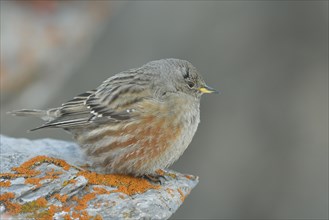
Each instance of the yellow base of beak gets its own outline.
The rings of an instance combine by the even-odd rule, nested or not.
[[[199,91],[202,93],[218,93],[218,91],[210,87],[206,86],[207,87],[203,87],[199,88]]]

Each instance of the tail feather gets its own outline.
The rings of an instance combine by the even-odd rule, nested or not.
[[[47,114],[46,111],[42,110],[26,109],[24,109],[20,110],[15,110],[7,113],[15,116],[31,116],[40,117],[40,118],[46,115]]]
[[[15,110],[7,113],[12,115],[15,116],[29,116],[36,117],[40,118],[45,121],[48,122],[54,119],[55,114],[54,116],[55,109],[45,110],[27,109],[24,109],[20,110]],[[41,126],[30,130],[28,131],[32,131],[40,129],[45,127],[49,127],[45,124]]]
[[[31,131],[40,130],[38,129],[47,128],[60,128],[67,129],[78,126],[82,126],[90,124],[90,118],[93,116],[89,111],[85,110],[81,111],[81,109],[77,114],[76,109],[74,109],[75,111],[70,112],[66,111],[64,115],[61,108],[51,108],[53,109],[43,110],[25,109],[12,111],[7,113],[16,116],[32,116],[37,117],[42,119],[46,122],[45,123],[38,127],[30,130]]]
[[[55,109],[45,110],[27,109],[24,109],[20,110],[15,110],[7,113],[16,116],[29,116],[38,117],[45,121],[50,121],[54,119],[55,115]]]

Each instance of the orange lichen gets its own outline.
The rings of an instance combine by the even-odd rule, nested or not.
[[[8,211],[8,212],[10,215],[14,215],[20,212],[21,210],[21,206],[17,204],[10,202],[10,198],[11,199],[15,198],[15,194],[10,192],[11,193],[5,193],[0,195],[0,200],[5,206]]]
[[[49,210],[45,210],[40,212],[39,212],[31,214],[32,215],[28,215],[28,216],[30,219],[41,220],[53,220],[53,216],[54,214],[49,212]]]
[[[190,180],[191,178],[192,180],[192,176],[190,175],[184,175],[186,178]]]
[[[102,216],[100,215],[96,215],[93,220],[103,220]]]
[[[176,179],[177,177],[177,175],[176,174],[167,172],[166,175],[172,177],[170,178]]]
[[[0,182],[0,187],[10,187],[11,186],[11,182],[9,181],[2,181],[4,182]]]
[[[25,184],[33,184],[37,187],[40,187],[42,184],[39,182],[46,179],[57,179],[58,177],[58,175],[62,174],[62,172],[58,172],[50,171],[45,173],[47,174],[43,177],[39,178],[29,178],[25,179]]]
[[[63,216],[64,220],[71,220],[71,216],[68,214],[66,214]]]
[[[61,207],[53,205],[48,206],[48,203],[46,199],[44,198],[39,198],[37,200],[23,204],[21,209],[20,213],[28,213],[30,214],[26,216],[29,218],[39,220],[52,220],[55,213],[61,211]]]
[[[50,205],[48,210],[50,214],[51,213],[54,214],[58,211],[61,210],[61,207],[56,206],[54,205]]]
[[[68,196],[66,195],[61,195],[57,193],[57,195],[56,193],[53,197],[55,198],[59,201],[63,203],[65,203],[67,200]]]
[[[150,189],[157,189],[161,186],[153,185],[144,179],[125,175],[115,174],[99,174],[87,171],[80,171],[77,175],[84,176],[88,181],[88,185],[84,188],[85,195],[81,197],[74,196],[70,201],[76,203],[73,205],[67,205],[68,197],[67,195],[56,194],[51,197],[56,199],[62,203],[62,206],[49,205],[47,199],[42,197],[34,201],[21,204],[17,204],[11,201],[11,200],[15,198],[15,193],[5,193],[0,195],[0,200],[6,208],[6,212],[12,215],[15,215],[21,213],[28,213],[27,217],[34,219],[53,219],[54,214],[58,212],[64,212],[68,213],[63,216],[64,219],[80,219],[84,220],[91,219],[100,220],[103,218],[99,215],[93,216],[89,216],[88,212],[85,210],[88,206],[88,202],[94,199],[98,195],[120,192],[120,198],[124,198],[123,193],[127,195],[131,195],[144,192]],[[42,173],[34,168],[44,163],[51,163],[61,167],[65,170],[67,170],[71,167],[69,164],[62,160],[45,156],[38,156],[23,163],[18,167],[13,168],[11,169],[17,173],[1,173],[0,177],[4,179],[12,179],[21,177],[25,177],[25,184],[32,184],[38,187],[42,186],[42,180],[50,179],[50,180],[58,178],[63,173],[61,172],[52,170],[45,173],[45,175],[41,177],[35,177]],[[92,187],[89,185],[101,185],[114,187],[118,188],[114,190],[108,190],[99,186]],[[63,182],[63,186],[76,183],[76,179],[71,179]],[[11,185],[10,181],[2,181],[0,184],[1,187],[8,187]],[[160,170],[161,173],[165,171]]]
[[[35,213],[41,209],[44,208],[46,208],[48,203],[46,199],[44,198],[38,198],[37,200],[25,203],[21,205],[21,212],[23,213],[27,213],[31,212]]]
[[[62,211],[67,212],[69,212],[70,211],[72,207],[70,206],[64,206],[63,208],[62,206]]]
[[[37,187],[41,187],[41,183],[40,182],[41,178],[29,178],[25,179],[25,184],[32,184],[36,186]]]
[[[42,207],[41,205],[40,208],[33,212],[32,215],[29,215],[30,218],[40,220],[52,220],[56,212],[61,211],[61,207],[53,205],[51,205],[47,208],[49,209],[44,209],[43,205]]]
[[[38,198],[36,201],[36,204],[40,207],[46,207],[48,202],[47,201],[46,199],[41,197],[42,198]]]
[[[173,198],[175,194],[174,195],[174,190],[170,188],[166,188],[166,190]]]
[[[130,176],[118,174],[100,174],[92,172],[85,171],[81,171],[77,174],[83,176],[87,179],[89,184],[100,185],[113,186],[117,187],[119,192],[122,192],[128,195],[131,195],[139,193],[144,193],[146,190],[151,189],[158,189],[160,186],[153,185],[149,182],[146,180],[142,178],[138,178]]]
[[[15,198],[15,194],[11,192],[7,193],[5,193],[0,195],[0,201],[5,201],[10,199]]]
[[[9,201],[5,201],[4,204],[8,213],[11,215],[15,215],[21,212],[21,208],[22,206],[18,204],[13,203]]]
[[[23,173],[33,175],[39,174],[40,172],[41,171],[31,170],[31,169],[36,166],[40,165],[43,163],[50,163],[61,167],[65,170],[68,170],[70,167],[70,165],[66,162],[63,160],[55,158],[53,158],[45,156],[37,156],[23,163],[18,167],[15,167],[11,169],[21,174]]]
[[[30,175],[22,173],[0,173],[0,178],[7,179],[13,179],[21,177],[27,177],[25,178],[30,177],[35,175]]]
[[[46,175],[51,176],[55,176],[63,174],[63,172],[59,171],[54,171],[54,169],[50,170],[52,171],[48,171],[47,170]]]
[[[6,193],[6,194],[1,195],[4,204],[6,208],[7,213],[11,215],[16,215],[20,213],[30,213],[32,214],[28,216],[31,218],[36,219],[41,219],[45,220],[48,219],[52,219],[52,216],[55,214],[54,207],[50,206],[48,211],[47,208],[46,210],[48,204],[47,200],[44,198],[40,198],[34,201],[28,202],[26,203],[21,205],[10,201],[8,200],[14,198],[14,195],[10,193]]]
[[[109,194],[112,192],[110,191],[109,191],[101,187],[94,187],[94,192],[97,194]]]
[[[12,215],[19,213],[21,209],[21,206],[18,204],[17,204],[10,202],[10,198],[11,199],[15,198],[15,194],[10,192],[11,193],[5,193],[0,195],[0,200],[5,206],[8,211],[7,212]]]
[[[74,219],[78,219],[80,216],[78,212],[72,212],[72,216]]]
[[[181,189],[177,189],[178,193],[179,191],[181,201],[184,202],[184,201],[186,197],[182,191]]]
[[[8,179],[12,179],[20,177],[24,177],[26,178],[33,177],[41,173],[42,172],[33,169],[34,167],[39,165],[43,163],[51,163],[61,167],[65,170],[68,170],[71,166],[63,160],[58,159],[45,156],[37,156],[23,163],[18,167],[14,167],[11,169],[17,173],[2,173],[0,174],[0,178]],[[48,171],[46,174],[43,178],[38,180],[36,179],[28,180],[27,183],[31,183],[36,185],[39,186],[39,181],[45,179],[55,179],[59,175],[63,173],[61,172]]]
[[[32,177],[37,175],[41,173],[40,171],[32,170],[27,169],[22,167],[13,167],[12,170],[17,172],[17,177],[24,175],[25,176]]]
[[[69,184],[74,184],[78,181],[74,179],[69,179],[71,180],[65,181],[63,182],[63,186],[65,186]]]
[[[75,208],[75,210],[80,211],[86,209],[88,205],[88,202],[96,197],[96,194],[94,193],[89,193],[85,195],[80,199],[78,200],[78,204]]]
[[[92,218],[88,213],[87,211],[82,211],[80,216],[79,219],[80,220],[90,220]]]
[[[34,177],[42,172],[33,169],[43,163],[51,163],[61,167],[65,170],[69,170],[70,165],[64,161],[59,159],[43,156],[38,156],[23,163],[18,167],[11,168],[17,173],[1,173],[0,177],[6,179],[12,179],[21,177],[25,177],[25,184],[32,184],[39,188],[42,184],[39,182],[46,179],[56,179],[62,172],[52,170],[45,173],[45,177],[38,178]],[[47,208],[48,204],[47,200],[42,197],[34,201],[21,204],[14,203],[9,200],[15,198],[14,193],[5,193],[0,195],[0,199],[5,206],[6,210],[9,214],[14,215],[21,213],[30,213],[32,214],[27,216],[34,219],[52,219],[54,214],[58,211],[61,211],[61,208],[53,205],[51,205]],[[10,181],[0,182],[1,187],[10,186]],[[66,201],[67,196],[61,197],[61,201]]]
[[[64,218],[67,219],[71,219],[74,218],[72,219],[87,220],[96,219],[97,215],[96,215],[94,219],[93,217],[89,215],[87,211],[81,211],[80,213],[76,212],[72,212],[72,218],[70,217],[71,216],[67,214]]]

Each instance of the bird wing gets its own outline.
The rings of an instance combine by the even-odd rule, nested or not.
[[[138,113],[134,107],[145,98],[149,98],[152,95],[149,88],[149,84],[145,81],[136,79],[136,74],[130,72],[115,75],[102,83],[97,89],[88,91],[75,97],[71,100],[63,104],[62,107],[58,108],[58,117],[33,130],[48,127],[58,127],[67,129],[79,126],[86,126],[92,124],[108,123],[126,120],[130,120],[134,117],[138,116]]]

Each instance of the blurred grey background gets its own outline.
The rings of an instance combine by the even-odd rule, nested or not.
[[[1,1],[1,133],[9,136],[33,139],[49,137],[71,141],[71,137],[62,130],[50,129],[29,133],[25,131],[40,125],[41,121],[31,118],[17,118],[4,114],[9,110],[25,108],[42,108],[55,107],[76,95],[99,85],[102,81],[118,72],[142,65],[151,60],[174,57],[188,60],[196,66],[210,85],[222,91],[222,95],[210,95],[202,97],[201,110],[201,123],[192,143],[184,154],[171,168],[184,173],[198,175],[201,181],[172,219],[328,219],[328,1],[126,1],[77,1],[41,2]]]

